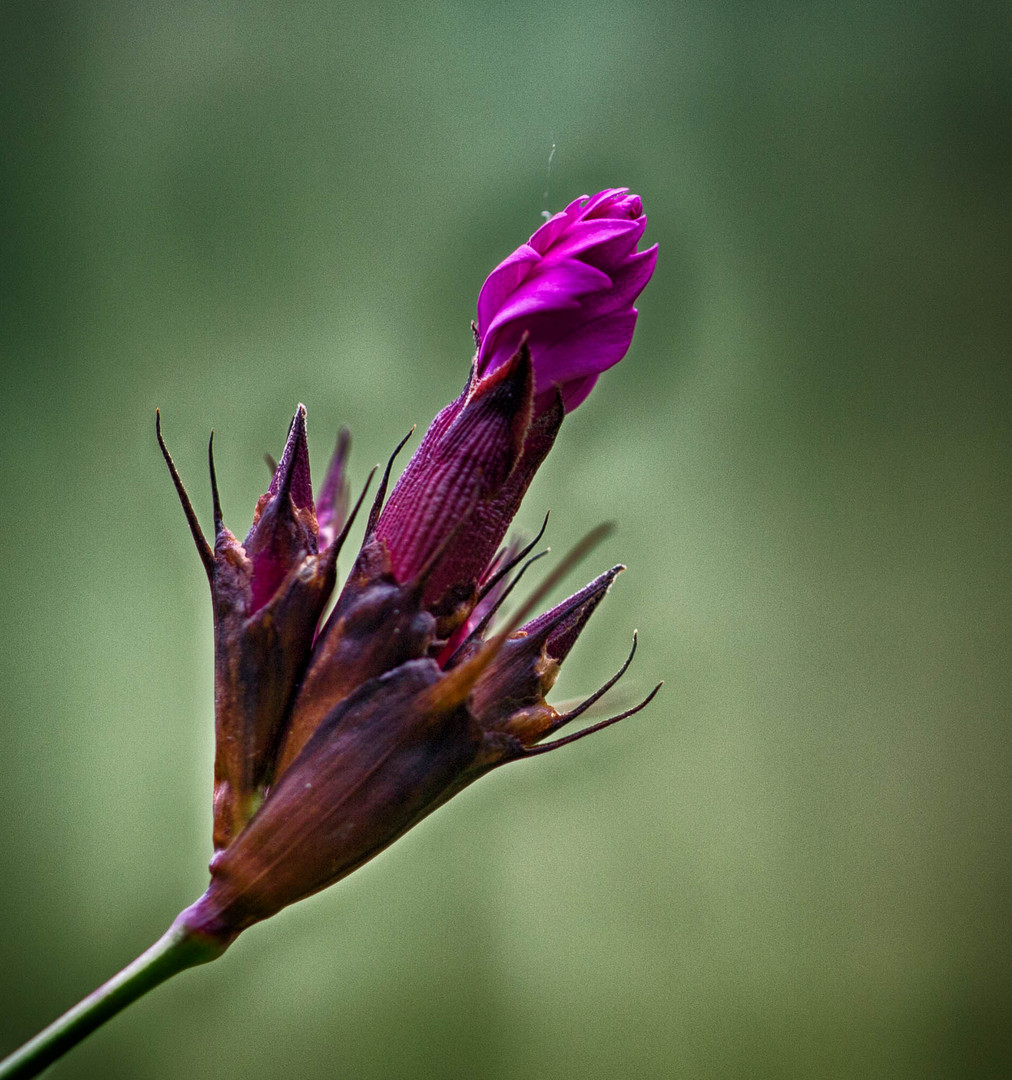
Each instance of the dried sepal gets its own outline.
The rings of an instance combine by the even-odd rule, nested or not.
[[[243,833],[215,862],[205,908],[235,932],[346,875],[400,836],[474,762],[483,736],[464,705],[435,709],[425,692],[443,677],[432,660],[413,660],[364,684],[337,705],[308,741]]]

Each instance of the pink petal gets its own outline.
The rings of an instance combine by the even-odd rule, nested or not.
[[[592,196],[584,205],[581,210],[581,217],[585,218],[595,216],[600,217],[608,214],[612,205],[628,192],[628,188],[616,188],[614,189],[606,189]]]
[[[585,194],[573,200],[565,209],[562,213],[570,220],[577,220],[582,213],[582,209],[589,197]]]
[[[585,297],[582,302],[585,317],[589,319],[626,308],[631,308],[642,291],[651,278],[655,268],[658,250],[656,246],[628,257],[617,270],[613,270],[612,285],[611,290]]]
[[[565,259],[559,262],[542,263],[499,309],[484,331],[482,353],[485,353],[485,342],[505,323],[547,310],[572,307],[581,295],[610,288],[611,281],[607,274],[578,260]]]
[[[495,268],[486,280],[480,292],[477,304],[477,322],[479,333],[484,336],[496,312],[507,298],[528,275],[533,267],[540,261],[541,257],[533,248],[525,244],[515,251]]]
[[[587,398],[598,381],[599,375],[595,374],[569,381],[561,386],[564,408],[567,413],[571,412]]]
[[[585,259],[591,249],[594,256],[593,263],[604,268],[608,257],[617,262],[625,253],[634,249],[645,227],[645,218],[641,224],[625,219],[601,219],[579,222],[571,226],[547,251],[546,258],[551,260],[581,256]],[[617,249],[621,254],[614,256],[609,255],[619,241]],[[599,250],[601,245],[608,245],[603,251]]]
[[[528,245],[540,253],[544,254],[551,245],[571,224],[571,218],[567,210],[556,214],[543,224],[531,237]]]
[[[605,204],[600,205],[586,216],[594,218],[602,217],[635,219],[642,216],[642,203],[639,196],[622,193],[616,193],[614,197]]]
[[[589,248],[580,256],[583,260],[604,270],[610,274],[619,265],[636,254],[636,247],[641,239],[646,226],[646,217],[623,222],[627,231],[612,238],[606,238],[599,244]],[[602,219],[588,223],[599,227],[606,222],[612,222],[617,219]]]
[[[536,359],[536,392],[540,393],[553,384],[561,386],[574,379],[599,373],[619,362],[628,350],[635,327],[637,312],[633,309],[622,313],[607,315],[588,323],[581,324],[574,332],[551,348],[540,352]]]

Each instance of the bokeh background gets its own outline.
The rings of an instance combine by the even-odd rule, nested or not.
[[[212,745],[210,614],[204,577],[154,440],[154,408],[206,523],[205,437],[214,426],[226,520],[242,535],[297,402],[307,403],[314,469],[322,471],[339,424],[352,426],[355,480],[458,390],[467,369],[474,298],[487,271],[572,196],[619,184],[642,193],[661,256],[630,355],[568,421],[521,514],[528,528],[550,507],[556,552],[605,516],[620,526],[583,572],[629,564],[565,668],[560,697],[594,687],[621,662],[635,625],[642,635],[628,695],[667,680],[651,710],[574,748],[486,778],[350,880],[247,933],[222,960],[163,986],[52,1069],[53,1078],[611,1078],[1006,1077],[1010,1071],[1009,439],[1010,19],[1007,4],[639,2],[553,3],[54,3],[3,6],[2,445],[0,1033],[9,1050],[144,949],[206,885]]]

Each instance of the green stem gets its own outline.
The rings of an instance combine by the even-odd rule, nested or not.
[[[159,940],[130,964],[0,1063],[0,1080],[23,1080],[34,1077],[104,1023],[150,990],[184,969],[213,960],[225,950],[222,942],[195,931],[185,924],[185,911]]]

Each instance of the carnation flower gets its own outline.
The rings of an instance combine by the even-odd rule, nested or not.
[[[389,497],[390,460],[366,521],[364,540],[328,618],[322,618],[337,581],[336,562],[365,496],[347,513],[348,434],[343,431],[323,485],[313,498],[304,407],[299,405],[268,489],[256,504],[251,528],[241,543],[223,522],[210,446],[214,544],[206,540],[156,421],[157,436],[210,584],[214,629],[215,750],[211,876],[208,889],[149,951],[0,1066],[3,1076],[30,1077],[143,992],[177,971],[220,955],[242,930],[354,871],[469,784],[495,767],[555,749],[636,712],[652,699],[568,736],[544,741],[587,710],[627,669],[632,652],[616,675],[574,709],[560,712],[546,701],[563,661],[622,567],[615,566],[545,614],[530,618],[537,604],[600,536],[599,529],[569,555],[504,626],[494,626],[499,606],[531,562],[532,545],[500,547],[527,487],[552,446],[565,416],[585,398],[600,373],[620,360],[628,348],[637,316],[632,305],[654,270],[656,247],[636,252],[646,223],[638,197],[616,188],[570,204],[493,271],[479,294],[476,352],[464,392],[437,415]]]

